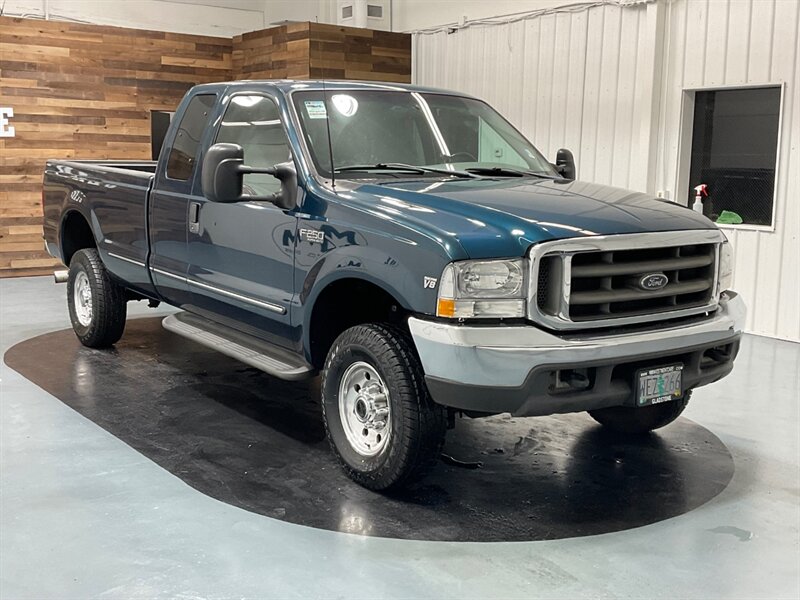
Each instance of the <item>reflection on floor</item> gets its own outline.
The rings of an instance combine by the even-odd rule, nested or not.
[[[200,369],[190,348],[170,349],[160,331],[154,340],[136,338],[137,321],[114,357],[113,352],[82,359],[75,339],[66,336],[18,367],[63,374],[45,383],[71,406],[3,364],[0,406],[0,598],[181,597],[572,598],[620,597],[709,598],[797,598],[800,594],[800,470],[798,420],[800,345],[747,336],[732,377],[697,391],[685,417],[649,444],[636,449],[603,439],[582,414],[542,420],[461,421],[447,451],[460,460],[483,462],[482,469],[469,470],[442,463],[431,481],[406,498],[372,500],[337,472],[322,442],[314,403],[286,406],[292,396],[277,383],[220,358]],[[68,327],[64,286],[55,286],[48,277],[0,281],[0,345],[3,352],[20,342]],[[413,536],[429,539],[540,539],[526,542],[481,544],[379,538]],[[297,526],[295,515],[330,514],[309,527]],[[302,464],[269,448],[301,448]],[[131,318],[161,314],[132,303]],[[274,500],[267,502],[255,491],[275,484]],[[324,529],[357,531],[373,524],[369,537]],[[137,355],[138,367],[120,367],[120,361]],[[316,471],[324,476],[293,480],[296,474]],[[264,398],[286,398],[286,404],[264,405]],[[396,508],[414,502],[409,514]],[[239,436],[238,454],[229,450]]]
[[[122,341],[111,351],[90,350],[77,344],[71,329],[45,334],[13,346],[5,355],[6,364],[203,493],[254,512],[300,524],[340,531],[395,538],[467,541],[511,541],[564,538],[627,529],[685,513],[717,495],[733,476],[733,462],[725,446],[709,431],[685,419],[655,435],[627,439],[609,434],[584,414],[535,419],[512,419],[507,415],[477,420],[459,419],[456,430],[449,433],[445,454],[458,460],[444,462],[424,481],[405,492],[388,497],[368,491],[351,482],[336,465],[325,438],[316,383],[285,383],[162,329],[159,318],[131,320]]]

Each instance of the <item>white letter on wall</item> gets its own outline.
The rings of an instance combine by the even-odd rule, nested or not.
[[[0,137],[15,137],[15,128],[9,125],[9,119],[14,116],[13,108],[8,107],[6,108],[0,108]]]

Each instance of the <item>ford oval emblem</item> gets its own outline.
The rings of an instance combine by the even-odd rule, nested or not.
[[[654,291],[662,289],[668,284],[669,280],[665,274],[661,273],[651,273],[642,276],[638,282],[638,286],[645,291]]]

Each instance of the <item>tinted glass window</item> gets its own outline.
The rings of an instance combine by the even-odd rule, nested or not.
[[[167,176],[172,179],[183,180],[188,180],[192,175],[200,142],[216,98],[214,95],[199,95],[192,98],[180,123],[167,163]]]
[[[476,110],[477,107],[486,106],[473,100],[455,96],[439,95],[426,95],[433,117],[438,124],[448,148],[457,149],[457,153],[451,157],[456,161],[463,162],[475,161],[483,166],[508,166],[528,169],[532,167],[531,160],[535,157],[529,148],[530,144],[497,113],[491,110]],[[544,165],[534,164],[536,170],[546,170]],[[527,161],[523,154],[529,157]]]
[[[452,166],[459,169],[503,167],[521,169],[541,174],[555,175],[551,166],[532,145],[501,116],[485,103],[474,99],[448,95],[381,90],[350,90],[324,95],[321,91],[295,92],[292,96],[310,152],[317,168],[325,176],[331,176],[331,150],[335,169],[345,169],[349,176],[359,176],[353,167],[395,163],[441,168]],[[328,144],[328,128],[331,136],[330,148]]]
[[[778,140],[778,132],[781,92],[779,87],[707,91],[696,91],[690,173],[690,206],[694,196],[694,187],[705,183],[708,187],[708,197],[704,203],[704,214],[713,220],[725,223],[740,223],[762,225],[772,225],[773,200]]]
[[[290,148],[282,124],[278,107],[272,99],[258,95],[242,95],[233,97],[226,111],[217,136],[217,142],[234,143],[243,147],[245,164],[252,167],[269,167],[291,160]],[[243,180],[243,192],[249,195],[267,195],[279,191],[280,183],[276,178],[265,174],[246,174]]]
[[[152,160],[157,161],[160,155],[171,120],[174,113],[163,111],[151,110],[151,152]]]

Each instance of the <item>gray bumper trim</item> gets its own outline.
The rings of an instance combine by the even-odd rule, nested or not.
[[[409,326],[427,377],[460,384],[496,387],[521,387],[532,369],[544,365],[558,365],[616,360],[630,360],[642,355],[667,354],[686,348],[726,341],[742,331],[746,312],[742,299],[737,294],[727,293],[721,297],[719,308],[713,316],[702,322],[671,328],[661,328],[655,331],[600,336],[596,335],[564,338],[531,326],[471,326],[429,321],[413,317],[409,319]]]

